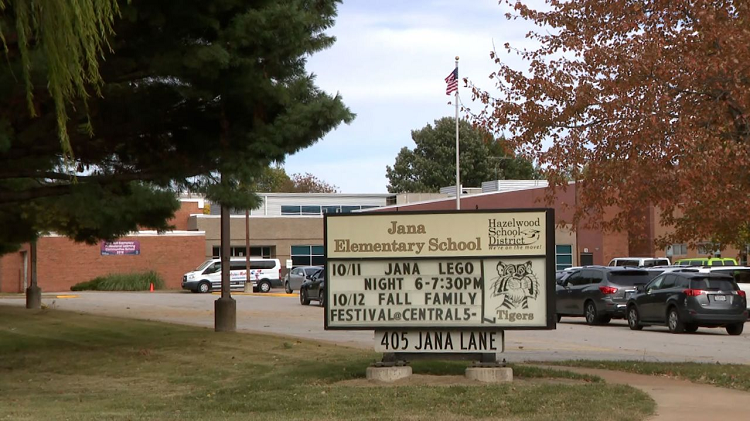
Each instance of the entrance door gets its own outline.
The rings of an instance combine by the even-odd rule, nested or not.
[[[588,266],[593,265],[593,253],[581,253],[579,257],[579,261],[581,266]]]

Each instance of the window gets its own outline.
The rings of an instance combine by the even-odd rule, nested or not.
[[[728,279],[706,278],[693,278],[691,281],[691,288],[694,289],[706,290],[719,291],[731,291],[736,290],[732,280]]]
[[[682,277],[676,276],[676,287],[679,288],[689,288],[690,286],[690,280],[686,278]]]
[[[285,205],[281,206],[281,214],[284,215],[300,215],[301,211],[301,207],[299,206],[283,206]]]
[[[613,270],[606,275],[610,283],[625,286],[634,286],[639,284],[644,285],[648,283],[651,278],[651,276],[647,270]]]
[[[273,258],[272,251],[272,246],[250,246],[250,257]],[[230,257],[245,257],[246,247],[244,246],[230,246]],[[220,258],[220,246],[213,246],[212,250],[213,258]]]
[[[600,271],[592,270],[587,270],[582,270],[582,277],[584,278],[580,285],[591,284],[595,284],[600,282],[603,280],[603,276]]]
[[[663,282],[662,281],[661,289],[665,289],[674,288],[676,285],[676,276],[674,275],[666,275]]]
[[[246,262],[232,261],[230,261],[230,269],[233,270],[245,270],[246,268]]]
[[[671,251],[671,255],[676,256],[682,256],[687,255],[687,244],[683,243],[679,243],[681,244],[673,244],[669,247],[669,251]]]
[[[649,291],[657,290],[660,288],[665,276],[666,275],[661,275],[653,280],[652,282],[647,285],[646,290]]]
[[[699,254],[704,255],[702,254],[708,255],[711,257],[719,253],[721,248],[721,244],[708,242],[705,242],[698,244],[697,250]]]
[[[323,265],[324,265],[324,246],[320,245],[293,245],[291,248],[291,257],[293,266]]]
[[[270,260],[260,261],[252,261],[252,259],[250,263],[251,269],[273,269],[276,265],[275,261]]]
[[[221,270],[221,263],[219,262],[215,262],[209,266],[204,270],[203,274],[206,275],[218,272]]]
[[[367,205],[326,205],[322,206],[314,205],[306,205],[302,206],[290,205],[283,205],[281,208],[281,215],[316,215],[342,213],[350,213],[357,210],[375,208],[379,206]]]
[[[587,283],[587,282],[582,273],[582,270],[571,275],[567,278],[567,283],[572,286],[581,285],[583,285]]]
[[[301,206],[300,209],[300,213],[303,215],[320,215],[321,213],[321,207],[319,206]]]
[[[572,245],[555,245],[556,257],[556,270],[562,270],[569,267],[572,267],[573,260],[572,259]]]

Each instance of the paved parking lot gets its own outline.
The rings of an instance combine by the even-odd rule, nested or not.
[[[569,359],[621,359],[655,361],[688,361],[750,364],[750,323],[741,336],[729,336],[724,329],[712,329],[702,328],[695,334],[672,335],[663,327],[646,328],[642,331],[630,331],[624,320],[614,320],[607,326],[587,326],[581,318],[564,318],[554,331],[511,331],[506,334],[506,351],[504,357],[510,362],[531,360],[542,361]],[[75,298],[58,298],[56,294],[44,293],[43,303],[54,308],[97,314],[164,321],[214,328],[213,307],[218,295],[181,292],[132,293],[126,292],[75,292]],[[323,327],[323,309],[315,305],[301,306],[296,295],[286,295],[280,290],[274,290],[275,294],[233,295],[237,302],[238,330],[277,334],[325,341],[363,348],[373,348],[373,336],[371,331],[325,331]],[[22,297],[0,296],[0,305],[25,305]]]

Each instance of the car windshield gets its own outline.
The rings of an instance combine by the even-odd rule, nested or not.
[[[712,273],[717,273],[730,275],[734,277],[735,282],[745,284],[750,284],[750,269],[723,269],[719,270],[713,270]]]
[[[634,286],[640,284],[646,284],[655,276],[644,270],[633,270],[631,271],[612,271],[607,274],[607,278],[610,283],[625,286]]]
[[[305,268],[304,271],[307,276],[310,276],[316,273],[321,268],[311,267],[309,268]]]
[[[691,280],[691,289],[714,291],[732,291],[736,289],[734,283],[730,279],[712,278],[695,278]]]
[[[214,261],[210,259],[203,262],[203,263],[193,270],[196,271],[201,271],[203,270],[213,262]]]

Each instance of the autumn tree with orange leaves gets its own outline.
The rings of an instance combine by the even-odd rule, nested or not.
[[[673,233],[658,239],[659,246],[684,241],[692,245],[705,239],[724,244],[745,245],[750,210],[750,1],[648,0],[594,0],[548,1],[545,10],[535,10],[520,2],[505,0],[500,5],[508,8],[508,19],[526,19],[539,27],[527,35],[539,45],[534,49],[516,50],[513,45],[504,45],[507,52],[521,55],[529,68],[513,69],[492,53],[498,68],[492,75],[497,89],[487,92],[470,83],[475,98],[485,103],[483,110],[473,110],[474,122],[495,133],[504,135],[509,143],[544,167],[548,178],[556,189],[565,188],[572,177],[580,184],[576,223],[584,216],[592,218],[592,225],[607,230],[626,230],[644,222],[639,216],[647,205],[655,205],[663,224],[672,227]],[[601,217],[606,209],[616,209],[614,217]]]

